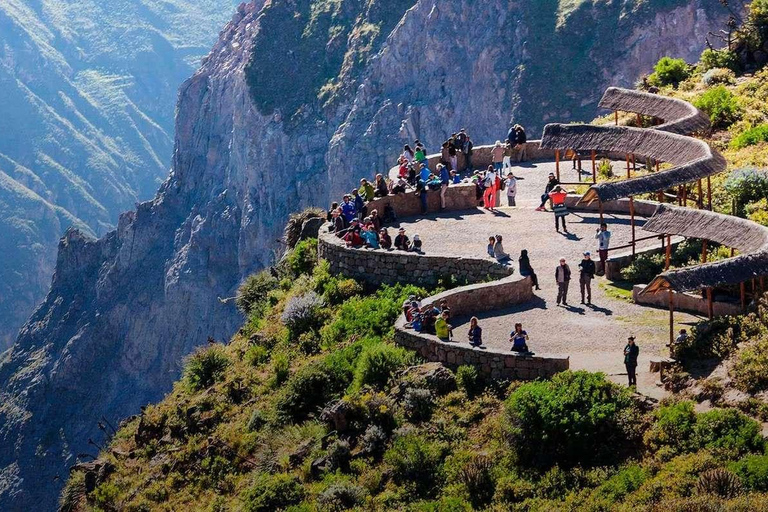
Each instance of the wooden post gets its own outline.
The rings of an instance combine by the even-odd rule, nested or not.
[[[683,191],[682,206],[686,206],[687,208],[687,186],[683,185]]]
[[[702,180],[700,179],[699,178],[697,188],[698,186],[697,207],[700,209],[704,208],[703,207],[703,199],[702,184]]]
[[[635,217],[634,200],[633,196],[630,196],[629,199],[630,214],[632,241],[632,259],[634,262],[636,250],[636,240]]]
[[[593,184],[596,184],[596,151],[592,149],[591,154],[592,171],[593,179]]]
[[[708,252],[708,241],[706,240],[702,240],[702,264],[703,264],[707,262]]]
[[[618,126],[618,110],[614,111],[614,115],[615,125]]]
[[[711,183],[711,179],[708,175],[707,180],[707,198],[708,210],[712,212],[712,192]]]
[[[641,115],[638,113],[636,113],[636,120],[637,126],[638,128],[642,128],[643,126]]]
[[[678,186],[677,193],[676,191],[678,206],[682,206],[682,186]]]
[[[669,342],[671,346],[674,342],[674,299],[673,290],[669,289],[668,293],[669,315]]]
[[[667,235],[666,240],[665,264],[665,271],[669,270],[671,259],[671,235]]]
[[[629,153],[627,153],[626,156],[626,162],[627,176],[628,180],[631,176],[630,169],[630,162]]]
[[[632,155],[632,168],[635,172],[637,170],[636,161],[636,156],[633,152]]]
[[[740,285],[740,298],[742,310],[742,312],[746,312],[746,287],[745,282],[741,282]]]
[[[657,160],[655,166],[656,172],[659,172],[660,168],[660,162],[658,161]]]
[[[713,317],[713,297],[712,288],[708,287],[706,290],[707,297],[708,317],[711,320]]]
[[[556,149],[555,153],[556,173],[557,180],[560,181],[560,151]]]

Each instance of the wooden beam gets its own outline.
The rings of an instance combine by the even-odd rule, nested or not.
[[[708,317],[710,320],[714,317],[713,310],[713,291],[711,287],[706,288],[707,299]]]
[[[631,178],[630,165],[630,160],[629,153],[627,153],[626,156],[626,165],[627,175],[627,179]]]
[[[591,153],[592,173],[593,180],[593,184],[596,184],[596,151],[592,149]]]
[[[556,173],[556,177],[559,182],[560,180],[560,151],[556,149],[555,153]]]
[[[703,207],[703,199],[702,184],[702,180],[700,179],[699,178],[697,188],[698,186],[697,208],[702,209]]]
[[[667,235],[666,240],[665,264],[665,271],[669,270],[671,259],[671,235]]]
[[[618,126],[618,110],[614,111],[614,115],[615,125]]]
[[[708,252],[708,241],[703,239],[702,244],[702,264],[703,264],[707,262]]]
[[[671,347],[674,342],[674,298],[673,291],[671,288],[668,292],[669,317],[669,341]]]
[[[634,262],[636,251],[636,236],[635,215],[634,200],[633,196],[629,196],[630,218],[631,224],[632,246],[632,259]]]
[[[708,206],[707,209],[712,212],[712,194],[711,179],[708,175],[707,180],[707,202]]]

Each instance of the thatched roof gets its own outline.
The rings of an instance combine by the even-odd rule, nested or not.
[[[622,127],[578,125],[550,124],[545,127],[540,147],[552,149],[596,150],[610,152],[631,153],[644,158],[648,158],[673,164],[671,169],[621,181],[593,185],[581,200],[589,203],[597,199],[605,202],[645,193],[651,193],[689,183],[722,172],[726,167],[726,161],[720,154],[710,148],[704,141],[681,135],[656,130]]]
[[[650,232],[699,238],[714,241],[739,250],[742,254],[736,257],[724,260],[665,272],[656,277],[645,289],[643,293],[652,293],[666,289],[673,289],[679,291],[689,291],[712,286],[733,285],[768,273],[768,229],[754,222],[739,218],[707,211],[664,205],[659,205],[656,212],[644,225],[642,229]]]
[[[708,130],[710,126],[710,121],[707,115],[700,111],[688,102],[682,100],[631,90],[614,87],[610,87],[605,92],[599,103],[600,108],[637,113],[663,119],[665,123],[654,128],[655,130],[664,131],[680,134],[688,134]]]

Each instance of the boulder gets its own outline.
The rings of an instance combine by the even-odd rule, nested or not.
[[[411,388],[414,385],[428,389],[440,396],[456,389],[456,381],[455,376],[451,370],[439,362],[431,362],[420,365],[410,367],[401,373],[401,383]]]

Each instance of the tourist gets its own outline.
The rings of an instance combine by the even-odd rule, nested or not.
[[[516,145],[517,137],[516,128],[518,125],[516,124],[512,126],[511,126],[508,132],[506,140],[507,144],[513,147]]]
[[[351,195],[343,195],[343,201],[341,207],[343,217],[346,225],[348,226],[351,222],[357,215],[357,211],[355,205],[351,200]]]
[[[524,162],[526,155],[526,149],[527,137],[524,128],[520,125],[516,123],[515,127],[515,148],[518,152],[518,162]]]
[[[412,247],[414,251],[421,253],[422,251],[422,242],[419,235],[414,233]]]
[[[513,207],[517,206],[515,201],[517,190],[517,180],[512,172],[508,172],[505,184],[506,193],[508,202],[508,206]]]
[[[428,195],[427,182],[423,180],[419,180],[416,186],[416,193],[419,197],[421,208],[421,213],[425,215],[428,211]]]
[[[673,343],[667,345],[669,349],[671,358],[675,358],[678,357],[678,347],[685,345],[689,341],[689,336],[686,329],[682,328],[679,332],[678,336],[675,338]]]
[[[627,344],[624,349],[624,362],[628,377],[628,387],[637,386],[636,373],[636,369],[638,362],[639,348],[635,343],[635,336],[629,336],[628,339]]]
[[[338,208],[332,212],[332,222],[331,231],[335,233],[337,237],[342,237],[347,227],[341,208]]]
[[[487,253],[490,257],[495,257],[494,254],[494,248],[496,241],[495,237],[494,236],[490,236],[488,240]]]
[[[406,251],[410,250],[411,246],[409,238],[405,235],[405,229],[401,227],[398,231],[398,234],[395,238],[394,243],[395,249]]]
[[[364,199],[356,188],[352,193],[355,208],[358,219],[362,219],[366,216],[367,208],[365,207],[365,203]]]
[[[361,247],[365,245],[365,240],[361,236],[361,232],[358,219],[353,219],[346,233],[343,238],[347,246],[356,248]]]
[[[416,148],[414,155],[414,160],[418,163],[420,164],[426,162],[427,158],[425,150],[423,147],[424,146],[420,146]]]
[[[540,206],[535,210],[540,211],[544,211],[546,203],[550,199],[549,194],[555,187],[559,185],[559,181],[555,177],[554,173],[549,173],[547,186],[546,185],[544,194],[541,197],[541,202]]]
[[[402,154],[402,158],[404,158],[406,162],[410,164],[414,159],[414,152],[409,145],[406,144],[404,147],[404,150]]]
[[[408,168],[408,176],[407,180],[408,184],[415,187],[418,180],[418,174],[416,170],[415,166],[412,162]]]
[[[426,183],[429,179],[431,173],[427,164],[423,163],[419,166],[420,172],[420,180],[425,182]]]
[[[596,232],[595,239],[598,239],[598,251],[600,262],[600,267],[598,270],[602,276],[605,272],[605,267],[608,256],[608,253],[610,244],[611,232],[607,228],[607,223],[602,222]]]
[[[437,169],[439,176],[441,186],[440,190],[440,194],[441,210],[444,210],[446,207],[445,195],[450,183],[450,175],[448,170],[446,166],[442,164],[438,164]]]
[[[506,142],[504,145],[504,155],[502,165],[502,171],[507,170],[511,171],[512,167],[511,164],[511,160],[513,153],[513,144]]]
[[[412,315],[411,316],[414,300],[415,302],[415,295],[411,294],[404,302],[402,306],[402,310],[405,317],[408,322],[410,322]]]
[[[379,173],[380,174],[376,174],[375,181],[375,188],[374,197],[385,197],[389,195],[389,187],[387,183],[386,179],[384,179],[383,175]]]
[[[468,336],[469,344],[474,347],[482,347],[482,328],[478,324],[478,317],[472,317],[470,321],[470,326],[468,332]]]
[[[406,191],[407,185],[408,185],[407,181],[403,177],[399,177],[392,189],[392,194],[396,195],[407,192]]]
[[[366,246],[373,249],[379,249],[380,247],[378,237],[378,232],[374,229],[373,223],[365,227],[361,232],[361,236],[365,242]]]
[[[520,254],[519,261],[519,267],[520,275],[524,277],[530,277],[533,285],[534,285],[536,290],[540,290],[538,280],[533,268],[531,266],[527,250],[523,249]]]
[[[504,148],[501,143],[502,142],[497,140],[494,146],[491,151],[493,166],[496,172],[500,173],[502,171],[504,154]]]
[[[529,349],[527,343],[529,339],[528,335],[526,331],[522,329],[522,323],[516,323],[513,330],[510,334],[510,338],[509,340],[512,345],[511,351],[521,353],[528,353]]]
[[[457,148],[463,153],[465,152],[466,146],[469,139],[465,128],[462,128],[455,138]]]
[[[584,257],[578,266],[580,269],[580,282],[581,304],[585,304],[585,289],[586,291],[587,304],[591,304],[591,282],[594,278],[595,274],[595,262],[591,260],[591,253],[587,251],[583,253]]]
[[[458,166],[457,149],[455,143],[455,138],[456,134],[453,134],[451,138],[449,139],[447,148],[448,152],[451,169],[458,172]]]
[[[496,185],[497,175],[495,171],[494,166],[490,165],[487,170],[483,182],[484,191],[483,193],[484,207],[492,211],[494,210],[496,197]]]
[[[452,184],[460,184],[462,180],[460,176],[456,171],[452,170],[450,172],[450,180]]]
[[[339,204],[337,202],[333,202],[329,210],[328,210],[326,218],[327,222],[332,222],[333,218],[333,213],[339,208]]]
[[[379,232],[379,243],[382,249],[387,249],[387,250],[391,249],[392,245],[392,241],[387,229],[382,227]]]
[[[557,305],[563,304],[567,306],[567,296],[569,284],[571,277],[571,271],[564,258],[560,258],[559,264],[556,268],[555,275],[556,281],[558,288],[557,301]]]
[[[398,160],[399,167],[398,176],[401,178],[407,178],[408,176],[409,164],[407,160],[403,157],[401,155]]]
[[[421,313],[422,325],[422,332],[429,334],[436,335],[435,326],[437,315],[435,309],[431,307],[427,307],[422,309]]]
[[[493,255],[499,263],[505,263],[509,262],[511,258],[509,254],[504,251],[502,243],[502,235],[496,235],[495,239],[495,243],[493,249]]]
[[[367,179],[364,178],[360,180],[360,187],[358,191],[365,201],[369,202],[373,200],[375,196],[375,190],[372,184],[369,183]]]
[[[472,164],[473,146],[473,142],[468,135],[466,142],[462,151],[465,156],[466,169],[470,172],[472,171]]]
[[[382,221],[377,209],[375,209],[371,211],[370,220],[374,228],[376,233],[378,233],[381,229],[382,225]]]
[[[444,310],[435,321],[435,329],[436,335],[441,341],[445,342],[449,342],[452,332],[452,326],[448,324],[449,312]]]
[[[559,225],[559,221],[561,221],[564,233],[568,233],[565,217],[570,214],[565,203],[567,196],[567,192],[562,187],[558,185],[550,192],[549,196],[552,202],[552,206],[554,215],[556,231],[560,233]]]
[[[421,149],[421,150],[425,151],[425,147],[423,144],[419,139],[415,139],[414,142],[414,148],[417,149]]]

